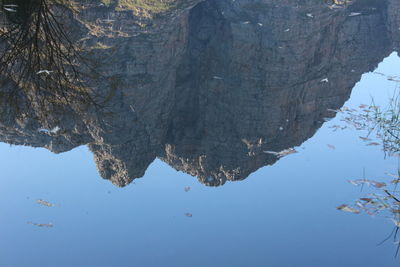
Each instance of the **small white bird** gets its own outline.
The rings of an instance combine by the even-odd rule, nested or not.
[[[324,83],[328,83],[329,82],[328,78],[325,78],[320,81],[320,82]]]
[[[36,73],[36,74],[40,74],[45,73],[48,75],[52,73],[54,71],[45,70],[41,70]]]
[[[314,17],[313,14],[309,13],[307,13],[306,16],[312,18]]]

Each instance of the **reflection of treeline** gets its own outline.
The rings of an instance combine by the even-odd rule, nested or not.
[[[80,48],[75,44],[73,34],[72,25],[66,25],[72,21],[73,9],[69,1],[61,0],[0,0],[1,9],[0,18],[0,76],[3,83],[0,87],[2,100],[8,101],[23,96],[31,100],[64,104],[92,101],[91,94],[85,86],[83,70],[88,68],[80,54]]]

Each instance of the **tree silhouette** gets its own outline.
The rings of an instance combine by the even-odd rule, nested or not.
[[[41,99],[45,101],[60,101],[64,104],[79,101],[92,102],[91,93],[89,89],[85,87],[84,76],[80,70],[86,66],[80,54],[80,50],[71,38],[72,34],[65,22],[71,21],[71,17],[74,10],[72,6],[68,1],[58,0],[0,0],[1,7],[0,22],[0,74],[1,80],[12,81],[13,86],[5,95],[4,91],[1,96],[11,98],[17,97],[22,92],[29,98]]]

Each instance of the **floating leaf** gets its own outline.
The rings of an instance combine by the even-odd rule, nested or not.
[[[357,214],[361,212],[360,211],[356,209],[352,208],[345,204],[343,204],[339,206],[338,205],[337,209],[343,211]]]
[[[378,146],[381,144],[376,142],[372,142],[366,145],[369,146]]]
[[[284,150],[283,150],[279,152],[271,151],[264,151],[264,153],[271,154],[276,156],[280,158],[294,153],[298,153],[297,152],[294,148],[289,148]]]
[[[190,217],[190,219],[193,215],[192,214],[187,212],[188,213],[184,213],[184,214],[186,217]]]
[[[372,199],[370,198],[360,198],[360,200],[367,202],[372,202]]]
[[[358,137],[364,141],[371,141],[372,139],[365,137],[360,136]]]
[[[39,223],[28,222],[26,223],[31,224],[38,227],[44,227],[49,228],[53,227],[53,224],[51,223],[47,224]]]
[[[382,182],[371,181],[371,183],[374,187],[379,188],[385,187],[386,185],[386,183]]]
[[[356,205],[357,206],[364,209],[365,208],[364,204],[358,201],[355,203]]]
[[[55,206],[55,205],[47,201],[41,200],[43,199],[39,199],[35,201],[37,202],[36,203],[43,206],[51,207]]]
[[[348,180],[348,182],[356,186],[362,185],[363,184],[370,185],[371,183],[372,182],[366,179],[357,179],[355,180]]]

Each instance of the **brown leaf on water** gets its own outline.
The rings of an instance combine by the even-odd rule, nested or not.
[[[366,145],[369,146],[377,146],[381,144],[376,142],[372,142]]]
[[[371,181],[371,183],[374,187],[379,188],[385,187],[386,185],[386,183],[382,182]]]
[[[400,183],[400,179],[395,179],[397,180],[392,180],[391,182],[392,184],[396,184]]]
[[[186,192],[190,191],[191,187],[187,186],[185,187],[184,188],[185,193]]]
[[[328,147],[332,149],[336,149],[336,147],[330,144],[327,144]]]
[[[360,200],[367,202],[372,202],[372,199],[370,198],[360,198]]]
[[[392,209],[391,212],[396,214],[400,214],[400,209]]]
[[[352,208],[345,204],[343,204],[339,206],[338,205],[337,209],[343,211],[352,213],[357,214],[361,213],[360,212],[359,210]]]
[[[365,137],[360,136],[358,137],[364,141],[371,141],[372,139]]]
[[[190,217],[190,219],[193,215],[192,214],[187,212],[188,213],[184,213],[184,214],[186,217]]]
[[[364,104],[363,104],[359,105],[359,107],[360,109],[364,109],[368,107],[368,105]]]

